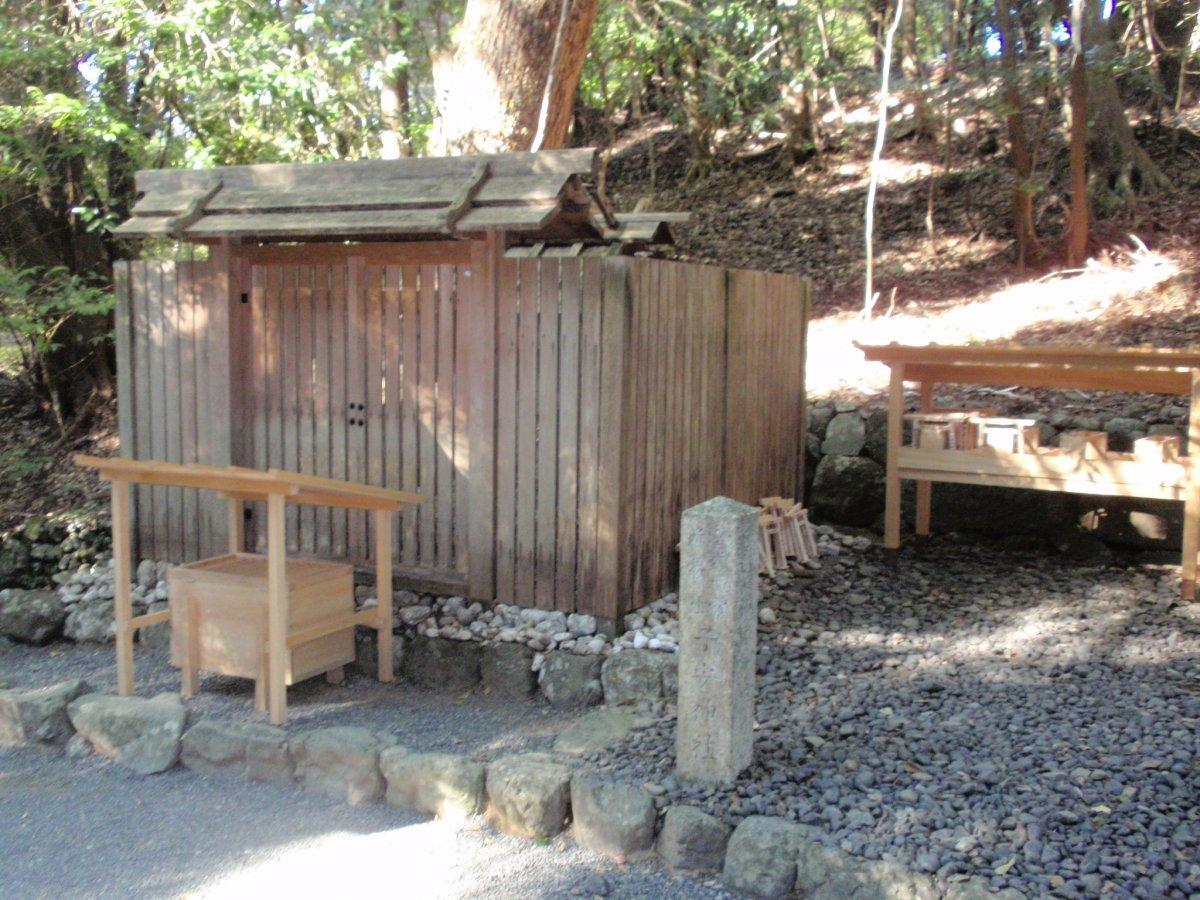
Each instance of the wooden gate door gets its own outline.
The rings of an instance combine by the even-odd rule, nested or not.
[[[418,509],[402,513],[393,543],[393,556],[402,570],[397,585],[459,592],[466,584],[466,395],[459,344],[459,269],[451,265],[392,265],[349,254],[342,259],[313,265],[256,264],[252,267],[249,420],[247,464],[262,468],[275,467],[422,493],[425,499]],[[288,510],[289,551],[348,560],[363,566],[370,565],[374,542],[366,512],[301,507]]]

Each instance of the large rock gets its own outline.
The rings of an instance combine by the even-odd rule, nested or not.
[[[623,740],[638,726],[640,720],[635,711],[627,707],[621,708],[603,707],[589,711],[563,728],[555,740],[554,751],[560,754],[576,756],[585,756],[598,752]]]
[[[77,642],[107,642],[115,639],[114,606],[112,601],[97,600],[90,602],[81,602],[75,605],[66,618],[63,631],[66,637]]]
[[[525,645],[512,643],[485,644],[481,659],[481,680],[483,689],[490,695],[508,699],[526,699],[536,691],[537,675],[532,669],[534,652]]]
[[[68,714],[73,727],[89,741],[96,752],[141,775],[155,774],[171,768],[178,760],[187,711],[177,694],[164,693],[150,699],[94,694],[80,696],[68,705]]]
[[[962,531],[981,533],[1002,537],[1013,535],[1055,531],[1074,523],[1075,498],[1068,494],[993,486],[938,483],[932,487],[932,527],[935,532]],[[913,505],[906,502],[906,509],[911,510]]]
[[[1146,434],[1146,424],[1144,420],[1125,417],[1115,417],[1104,423],[1104,430],[1108,435],[1108,446],[1111,451],[1120,452],[1128,452],[1132,450],[1134,442]]]
[[[816,900],[841,900],[848,897],[857,900],[936,900],[940,895],[932,879],[928,876],[912,872],[894,861],[870,861],[850,856],[841,851],[802,837],[797,848],[795,890],[799,895]]]
[[[571,781],[571,806],[575,839],[582,846],[597,852],[625,858],[649,851],[653,847],[656,813],[652,797],[644,790],[629,785],[610,783],[589,775],[575,775]]]
[[[871,891],[856,862],[839,850],[826,847],[815,841],[799,840],[796,856],[796,892],[803,896],[817,898],[821,900],[837,900],[854,897],[872,898],[885,896]]]
[[[888,414],[886,409],[875,409],[870,412],[865,421],[866,436],[863,451],[865,455],[882,466],[886,466],[887,446],[887,424]]]
[[[353,665],[360,672],[371,678],[376,678],[378,674],[378,635],[376,629],[358,626],[355,631],[355,647],[356,657]],[[407,643],[403,635],[395,634],[392,642],[393,672],[402,674]]]
[[[385,782],[378,763],[381,751],[396,743],[392,740],[360,727],[342,726],[314,730],[293,737],[290,743],[296,779],[306,791],[355,805],[377,802],[384,796]]]
[[[756,897],[777,898],[791,895],[796,882],[797,858],[801,833],[799,827],[779,817],[751,816],[741,822],[730,837],[723,867],[723,881],[733,890]]]
[[[0,591],[0,633],[20,642],[35,645],[46,644],[61,634],[67,613],[65,608],[55,592],[47,591],[11,589]]]
[[[138,630],[138,640],[147,650],[167,652],[170,647],[170,633],[171,626],[169,621],[148,625]],[[168,604],[165,600],[150,604],[147,613],[154,613],[168,610]]]
[[[563,830],[569,809],[571,772],[567,767],[546,754],[520,754],[499,759],[488,766],[486,780],[489,817],[503,830],[523,837],[542,838],[553,836]]]
[[[857,456],[865,446],[866,435],[865,421],[857,411],[856,412],[839,413],[832,418],[825,429],[824,438],[821,448],[823,455]]]
[[[835,414],[834,407],[826,405],[815,405],[809,409],[807,416],[807,430],[819,440],[824,436],[829,423]]]
[[[674,668],[676,663],[675,654],[643,649],[626,649],[609,657],[603,663],[601,677],[605,702],[609,705],[635,703],[648,699],[652,700],[661,699],[665,695],[664,676],[666,668]]]
[[[402,808],[431,814],[442,819],[459,820],[481,814],[485,807],[485,766],[466,757],[448,753],[419,753],[398,746],[384,749],[380,755],[380,768],[387,784],[386,799],[389,804]]]
[[[419,634],[411,642],[405,652],[401,671],[405,678],[417,685],[429,688],[454,691],[469,691],[479,684],[481,676],[480,661],[481,653],[480,644],[474,641],[455,641],[442,638],[429,638]]]
[[[677,805],[669,807],[666,811],[656,847],[659,856],[669,871],[676,873],[706,873],[720,871],[724,861],[731,830],[729,826],[712,816],[694,807]]]
[[[285,732],[279,728],[256,723],[235,723],[201,720],[183,734],[181,749],[181,761],[185,766],[204,773],[244,777],[284,786],[293,783],[293,765]]]
[[[823,458],[818,465],[813,479],[811,507],[814,516],[833,523],[857,526],[870,526],[883,511],[885,495],[885,471],[878,463],[863,457],[831,455]]]
[[[592,656],[582,656],[563,651],[547,654],[539,675],[539,688],[551,705],[560,708],[579,708],[599,704],[603,697],[603,690],[600,679],[602,659]]]
[[[88,683],[78,678],[43,688],[0,690],[0,748],[11,748],[42,744],[63,744],[75,733],[66,710],[69,703],[89,691]]]

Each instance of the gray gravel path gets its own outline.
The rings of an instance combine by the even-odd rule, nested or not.
[[[0,898],[271,897],[332,897],[346,894],[406,897],[565,897],[601,895],[630,898],[727,896],[714,888],[671,877],[650,864],[618,865],[582,850],[564,838],[541,844],[500,835],[478,825],[453,826],[421,819],[384,806],[353,808],[265,784],[204,778],[180,767],[158,776],[139,778],[95,758],[72,760],[53,752],[0,751]]]
[[[677,784],[674,778],[675,709],[661,709],[654,723],[589,762],[624,781],[645,782],[669,801],[693,803],[734,824],[751,814],[779,815],[811,827],[848,854],[869,859],[891,858],[946,885],[968,877],[1037,897],[1200,897],[1200,603],[1179,604],[1177,568],[1089,567],[936,539],[922,555],[906,551],[897,567],[884,566],[877,543],[826,534],[820,570],[764,597],[776,621],[759,629],[755,761],[731,789],[708,790]]]

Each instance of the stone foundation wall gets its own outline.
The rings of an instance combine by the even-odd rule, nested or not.
[[[1107,548],[1123,551],[1162,553],[1180,548],[1183,505],[1167,501],[1088,497],[1018,489],[937,483],[933,492],[933,532],[973,532],[1024,544],[1037,544],[1091,558],[1104,555]],[[882,530],[886,449],[887,411],[882,403],[817,401],[809,406],[806,440],[806,502],[817,521]],[[1111,411],[1067,407],[1047,414],[1018,407],[1006,409],[996,399],[972,400],[971,405],[1000,407],[1004,413],[1040,418],[1040,444],[1055,447],[1063,430],[1094,430],[1107,432],[1111,450],[1128,451],[1137,438],[1155,434],[1176,435],[1184,442],[1188,408],[1179,399],[1133,400]],[[905,481],[905,529],[912,530],[913,482]],[[936,398],[935,406],[967,406],[961,398]],[[915,410],[915,397],[906,405]],[[906,422],[905,440],[910,439]]]

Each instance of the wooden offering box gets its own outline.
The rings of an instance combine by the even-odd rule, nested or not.
[[[268,563],[266,555],[230,554],[176,567],[168,570],[172,663],[185,670],[185,685],[189,668],[260,680],[266,670],[267,634]],[[286,665],[286,684],[290,685],[322,673],[338,674],[341,667],[355,659],[354,630],[352,626],[304,641],[303,631],[320,632],[319,624],[354,612],[353,571],[350,565],[303,559],[286,560],[288,611],[288,651]],[[194,654],[189,667],[188,646]]]

